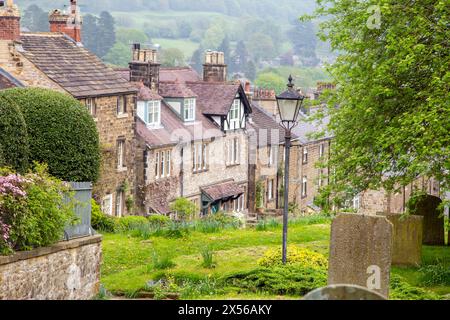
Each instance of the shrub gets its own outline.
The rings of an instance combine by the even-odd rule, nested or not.
[[[326,258],[322,254],[318,253],[306,248],[297,247],[290,244],[287,249],[287,263],[292,265],[297,264],[309,268],[327,268],[328,263]],[[282,263],[282,248],[274,248],[267,251],[262,258],[258,260],[258,265],[265,267],[269,267],[283,264]]]
[[[195,221],[193,224],[193,228],[198,231],[204,233],[215,233],[220,231],[224,229],[238,229],[241,225],[240,221],[234,217],[227,215],[223,213],[217,213],[215,214],[211,214],[205,217]]]
[[[155,252],[153,252],[152,257],[152,264],[154,269],[159,270],[163,270],[172,268],[176,266],[177,265],[173,262],[171,257],[167,254],[160,255]]]
[[[0,165],[4,166],[8,166],[21,173],[25,173],[28,167],[29,155],[29,145],[27,129],[23,116],[19,108],[13,100],[4,98],[0,95]]]
[[[27,126],[30,149],[30,160],[48,164],[49,174],[66,181],[96,181],[99,175],[100,158],[99,139],[95,123],[85,107],[80,104],[77,100],[67,95],[50,90],[34,88],[15,88],[2,91],[0,97],[8,101],[14,101],[20,108]]]
[[[216,267],[216,265],[213,258],[214,254],[213,250],[208,247],[206,247],[201,250],[201,254],[203,261],[201,265],[202,267],[210,269]]]
[[[165,229],[162,235],[165,237],[170,238],[181,238],[187,236],[189,233],[189,225],[187,224],[174,221],[171,221]]]
[[[162,227],[167,226],[170,222],[171,221],[169,217],[162,215],[152,215],[147,217],[148,221],[149,221],[150,225],[158,227]]]
[[[422,276],[420,280],[423,285],[428,286],[442,285],[443,286],[450,286],[450,266],[446,265],[442,263],[439,263],[435,265],[429,265],[423,266],[420,270]]]
[[[122,217],[115,220],[116,224],[116,228],[115,228],[117,232],[125,232],[133,230],[143,225],[148,225],[150,224],[146,217],[139,216],[125,216],[127,217]]]
[[[29,250],[38,247],[48,246],[62,239],[65,227],[76,220],[73,210],[73,203],[70,186],[48,174],[46,166],[36,165],[34,171],[24,176],[17,174],[4,175],[0,177],[0,214],[2,242],[0,244],[0,250],[3,254],[15,251]]]
[[[393,300],[441,300],[440,296],[434,293],[425,290],[421,288],[415,287],[407,283],[402,277],[397,275],[392,275],[390,283],[390,299]]]
[[[182,220],[186,220],[193,216],[194,215],[199,212],[199,209],[196,204],[189,200],[185,198],[177,198],[170,206],[171,211],[176,213],[179,219]]]
[[[270,268],[259,268],[245,272],[240,272],[228,275],[224,279],[227,284],[243,289],[250,292],[264,292],[272,294],[289,295],[304,295],[313,290],[327,285],[327,273],[325,268],[309,268],[298,265],[275,266]]]
[[[94,199],[92,199],[91,202],[92,206],[91,221],[91,225],[95,230],[100,231],[112,233],[116,232],[116,225],[115,218],[107,215],[102,212],[100,206],[96,203]]]

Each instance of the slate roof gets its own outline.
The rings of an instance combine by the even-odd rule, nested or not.
[[[237,197],[244,193],[244,191],[242,187],[241,187],[233,181],[229,181],[231,182],[220,183],[215,185],[202,188],[203,193],[209,197],[212,201],[216,201],[222,199],[226,199],[232,197]]]
[[[146,86],[141,82],[137,82],[139,83],[135,83],[138,90],[138,94],[137,96],[138,100],[144,101],[157,100],[162,100],[163,98],[158,94]]]
[[[94,96],[102,96],[132,93],[137,91],[134,85],[122,77],[119,73],[108,67],[97,57],[86,49],[78,45],[67,36],[59,33],[22,33],[21,38],[23,45],[23,53],[30,61],[50,78],[76,98],[80,98]]]
[[[20,81],[16,79],[2,68],[0,68],[0,90],[5,89],[7,89],[17,87],[23,87],[23,85]]]
[[[160,82],[159,89],[159,93],[163,96],[167,98],[196,98],[197,94],[192,91],[184,82],[181,82],[177,80],[178,81],[168,82]]]
[[[329,122],[330,119],[327,115],[323,120],[319,121],[320,120],[316,120],[310,121],[309,116],[303,115],[305,114],[300,113],[300,120],[298,126],[293,129],[292,132],[295,136],[294,140],[298,140],[301,144],[308,144],[313,142],[327,139],[331,139],[333,136],[330,132],[326,132],[325,135],[319,138],[311,137],[312,134],[316,134],[321,132],[325,130]]]
[[[251,120],[249,124],[250,128],[255,132],[258,138],[258,144],[262,146],[269,144],[273,144],[271,145],[282,143],[284,142],[285,132],[284,128],[280,125],[277,122],[270,114],[256,103],[252,102],[252,111]]]
[[[200,81],[202,80],[198,73],[193,69],[189,67],[177,67],[179,68],[173,67],[175,68],[161,68],[159,77],[161,82],[173,82],[177,80],[181,82],[193,82]]]

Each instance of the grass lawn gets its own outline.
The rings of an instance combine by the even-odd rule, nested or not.
[[[235,272],[249,271],[257,268],[257,261],[267,249],[279,246],[282,238],[281,227],[272,230],[264,231],[257,231],[253,229],[235,230],[225,230],[218,233],[207,234],[198,232],[192,232],[187,236],[181,239],[169,239],[161,237],[153,237],[148,240],[144,240],[124,234],[104,234],[103,247],[102,283],[107,290],[113,292],[133,292],[144,287],[147,282],[153,279],[163,271],[153,269],[152,260],[152,253],[156,252],[160,255],[168,255],[176,265],[169,272],[190,277],[214,279]],[[289,243],[306,247],[327,255],[329,242],[330,223],[308,225],[300,223],[289,226]],[[264,293],[240,293],[234,288],[225,288],[223,293],[194,296],[198,299],[290,299],[299,297],[276,296]],[[450,265],[450,247],[424,247],[423,264],[433,264],[437,258]],[[421,287],[420,279],[422,275],[418,268],[398,268],[394,267],[391,273],[402,276],[411,286]],[[206,269],[201,266],[202,261],[201,252],[205,247],[213,248],[216,267],[212,269]],[[442,286],[425,288],[440,295],[450,294],[450,287]]]

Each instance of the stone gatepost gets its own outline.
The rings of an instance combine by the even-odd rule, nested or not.
[[[331,233],[328,280],[328,285],[338,285],[347,284],[358,285],[377,292],[388,298],[389,290],[392,244],[393,226],[385,217],[379,216],[356,214],[339,214],[332,222]]]

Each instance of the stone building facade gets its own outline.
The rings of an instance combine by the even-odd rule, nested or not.
[[[128,213],[127,207],[134,192],[134,159],[135,153],[134,138],[137,89],[82,46],[79,37],[71,38],[81,32],[81,21],[78,11],[74,9],[77,1],[71,0],[71,12],[66,15],[56,10],[60,18],[72,23],[67,23],[62,32],[30,33],[20,33],[20,13],[18,7],[10,1],[0,9],[0,25],[7,25],[9,28],[1,29],[3,33],[0,42],[0,69],[25,87],[39,87],[58,91],[72,96],[86,106],[97,124],[103,158],[100,178],[94,187],[95,198],[102,205],[104,213],[121,216]],[[50,23],[54,22],[50,14]]]

